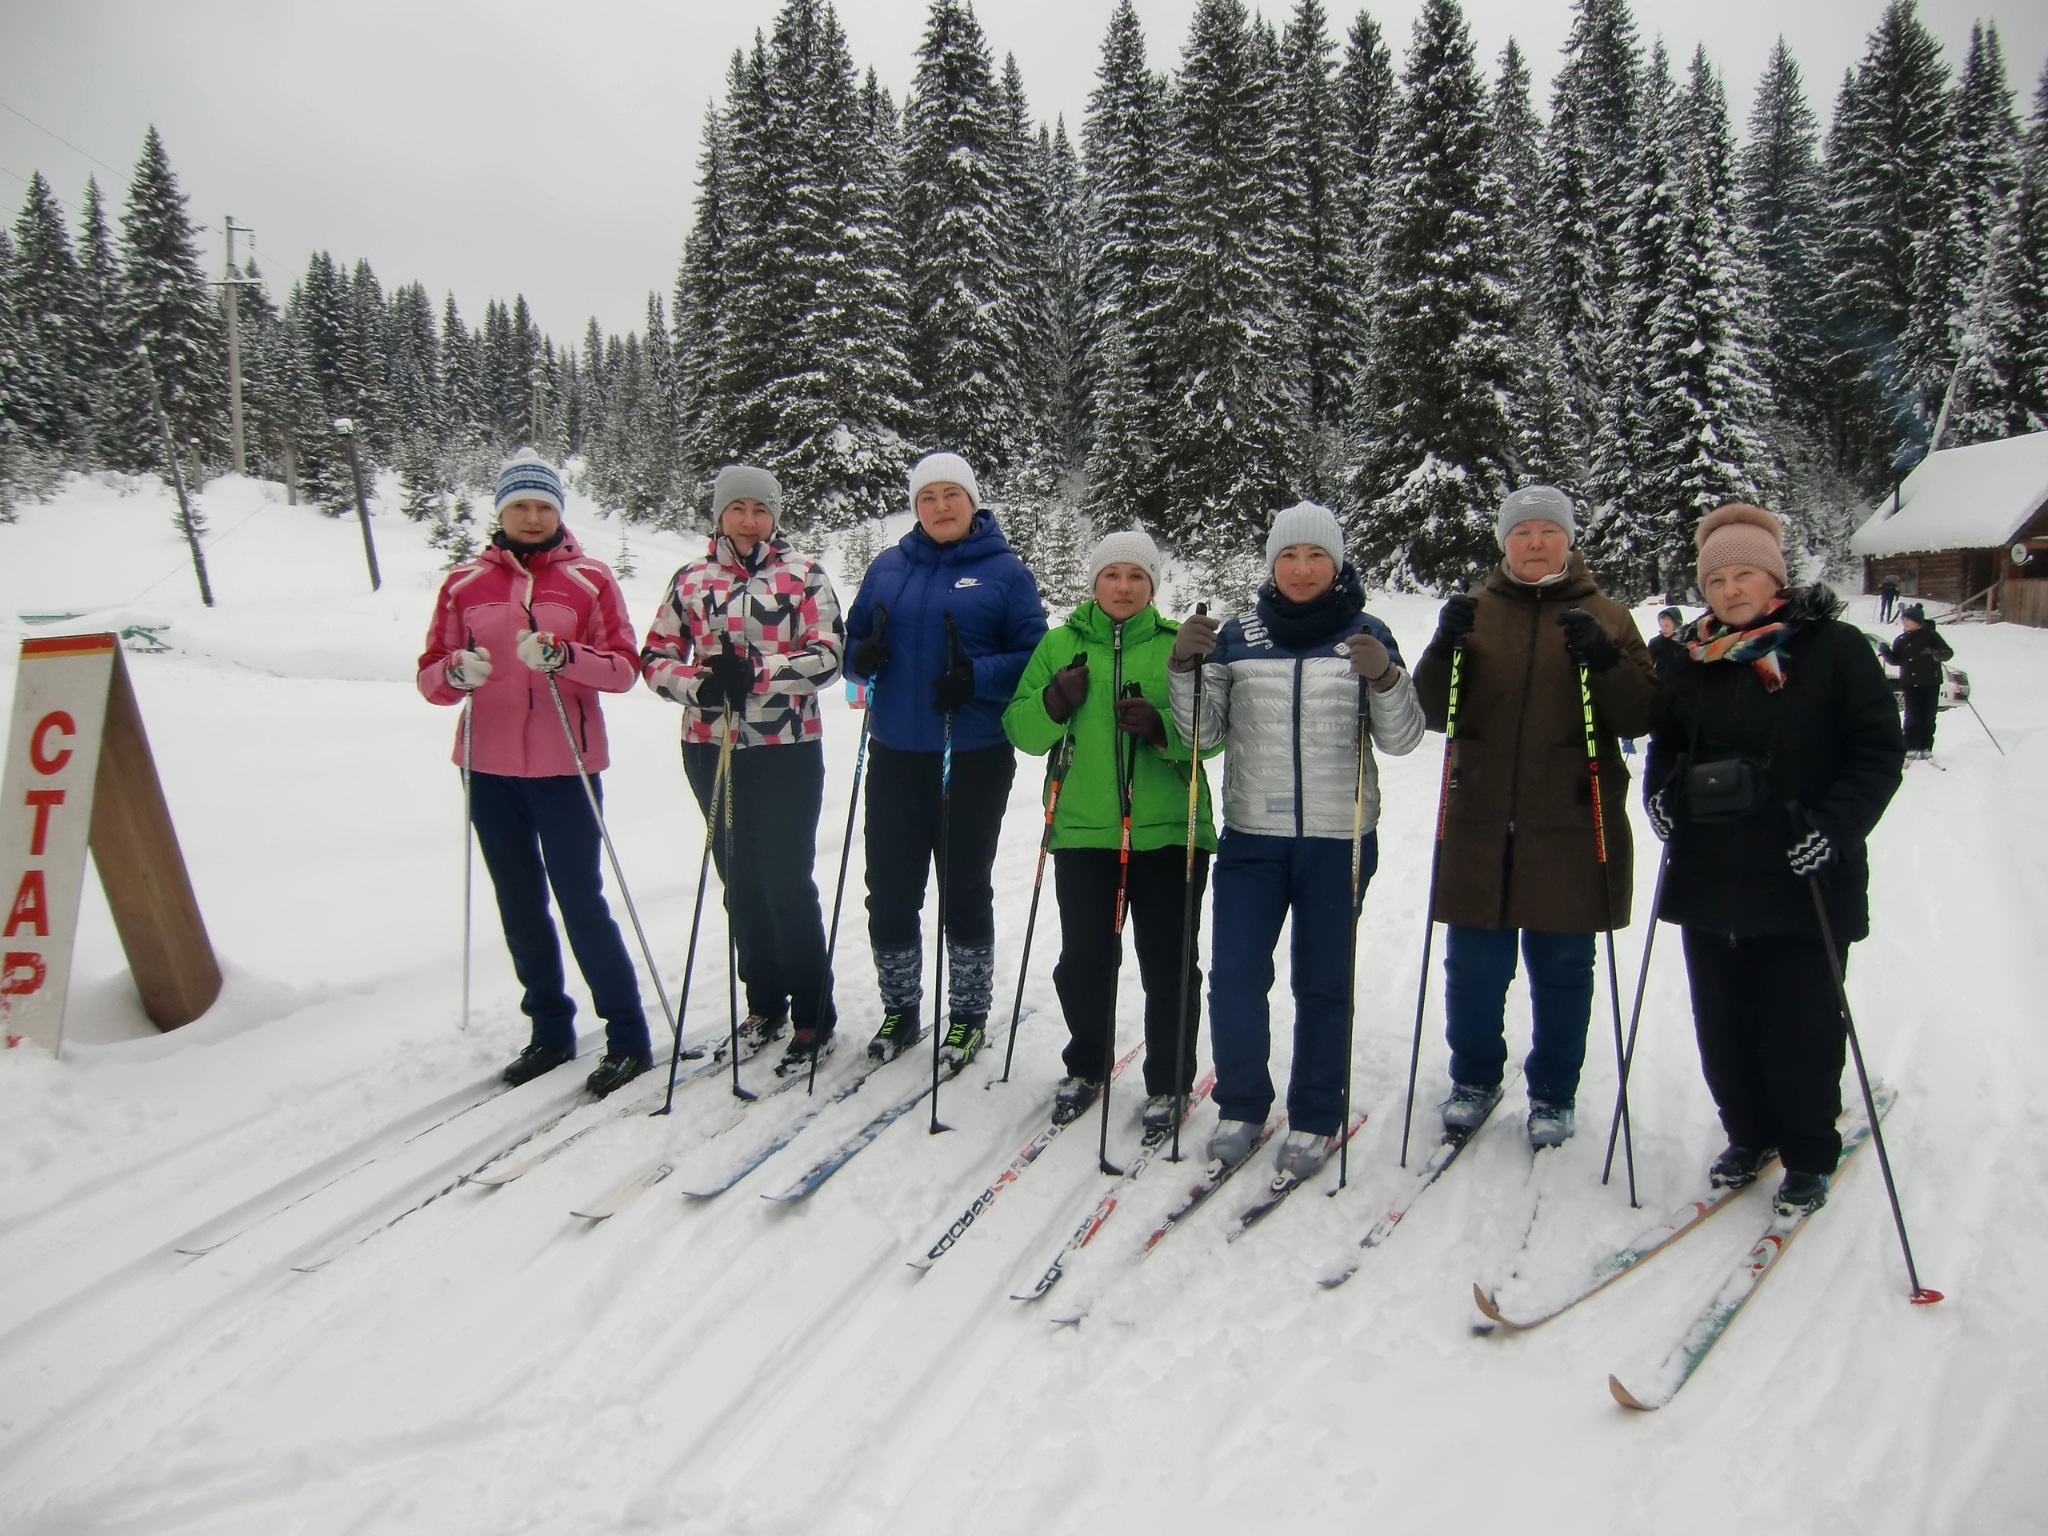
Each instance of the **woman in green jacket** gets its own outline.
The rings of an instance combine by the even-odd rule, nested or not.
[[[1131,851],[1123,888],[1146,998],[1145,1127],[1170,1129],[1177,1097],[1192,1087],[1201,990],[1195,933],[1183,948],[1182,922],[1191,878],[1197,926],[1214,838],[1206,776],[1172,728],[1166,665],[1177,629],[1153,607],[1161,556],[1152,540],[1140,530],[1111,533],[1097,544],[1087,563],[1093,597],[1038,643],[1003,719],[1008,738],[1026,754],[1049,754],[1048,789],[1068,757],[1050,838],[1064,941],[1054,979],[1071,1036],[1063,1056],[1067,1072],[1058,1085],[1055,1120],[1063,1122],[1081,1115],[1101,1092],[1112,1057],[1115,981],[1123,953],[1117,918],[1123,807],[1128,793]],[[1191,868],[1187,850],[1189,774],[1197,776],[1196,847]],[[1185,998],[1179,1038],[1174,1022]]]

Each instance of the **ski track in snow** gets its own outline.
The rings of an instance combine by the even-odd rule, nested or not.
[[[1381,764],[1386,808],[1361,936],[1356,1102],[1372,1116],[1351,1146],[1349,1190],[1327,1199],[1333,1168],[1234,1246],[1222,1234],[1261,1182],[1248,1170],[1140,1264],[1133,1250],[1197,1171],[1211,1117],[1192,1119],[1179,1166],[1159,1158],[1044,1301],[1011,1301],[1102,1193],[1093,1117],[1060,1138],[928,1273],[904,1262],[1043,1122],[1058,1069],[1057,904],[1043,900],[1012,1083],[995,1087],[1007,1007],[988,1055],[941,1091],[942,1137],[913,1111],[808,1200],[784,1209],[759,1200],[920,1070],[894,1067],[717,1200],[679,1191],[808,1108],[800,1090],[740,1111],[717,1075],[689,1086],[666,1121],[577,1109],[524,1150],[601,1127],[501,1189],[455,1182],[576,1082],[565,1072],[403,1138],[394,1129],[478,1086],[524,1039],[486,880],[478,873],[475,1017],[458,1030],[459,798],[447,755],[454,714],[421,705],[410,681],[438,564],[413,525],[377,517],[385,590],[365,593],[358,531],[232,479],[202,499],[234,537],[210,553],[221,608],[190,601],[164,493],[79,482],[0,533],[0,614],[78,610],[81,628],[166,620],[173,654],[129,661],[228,988],[206,1020],[161,1037],[139,1016],[102,900],[88,879],[66,1059],[0,1054],[0,1527],[12,1532],[678,1532],[1233,1531],[1339,1519],[1397,1532],[1436,1530],[1451,1496],[1473,1530],[1526,1524],[1532,1500],[1582,1530],[1970,1533],[2038,1527],[2048,1352],[2029,1318],[2048,1244],[2048,1120],[2029,1105],[2048,1068],[2036,974],[2048,871],[2048,634],[1972,624],[1950,631],[2006,758],[1965,711],[1940,720],[1943,773],[1914,766],[1873,842],[1875,937],[1852,952],[1850,988],[1869,1066],[1902,1093],[1885,1127],[1922,1277],[1951,1300],[1914,1310],[1872,1148],[1682,1394],[1656,1416],[1616,1410],[1602,1378],[1648,1371],[1765,1221],[1762,1189],[1588,1303],[1528,1334],[1475,1336],[1471,1281],[1533,1296],[1692,1194],[1722,1140],[1698,1072],[1676,930],[1658,935],[1631,1092],[1640,1211],[1628,1209],[1624,1165],[1598,1185],[1614,1088],[1611,1023],[1597,1003],[1574,1142],[1531,1163],[1520,1091],[1346,1286],[1324,1293],[1313,1276],[1360,1237],[1410,1175],[1396,1166],[1440,741]],[[677,993],[701,828],[674,764],[674,711],[638,692],[612,701],[607,811],[671,997]],[[1038,825],[1036,764],[1023,761],[998,867],[999,1005],[1011,998]],[[820,1074],[820,1094],[851,1073],[875,1012],[855,869],[840,938],[846,1047]],[[1428,1157],[1445,1082],[1438,942],[1409,1164]],[[829,900],[855,731],[834,693],[818,879]],[[713,895],[688,1016],[692,1040],[724,1029],[723,922]],[[639,531],[628,605],[641,623],[689,542]],[[605,1223],[568,1214],[662,1154],[677,1172]],[[1434,623],[1433,601],[1375,601],[1413,656]],[[1136,1148],[1134,1070],[1113,1102],[1111,1159]],[[570,524],[600,558],[616,552],[618,527],[572,507]],[[1617,937],[1624,1007],[1642,954],[1642,922]],[[1638,817],[1637,915],[1648,901],[1657,847]],[[1287,1060],[1285,946],[1275,1000],[1277,1080]],[[1527,1049],[1527,1002],[1511,1001],[1510,1050]],[[211,1253],[177,1255],[180,1240],[227,1231]],[[1141,1000],[1126,986],[1120,1030],[1134,1039]]]

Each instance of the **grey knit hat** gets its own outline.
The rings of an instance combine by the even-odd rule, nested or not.
[[[1297,544],[1317,545],[1327,551],[1340,571],[1346,562],[1344,533],[1337,517],[1330,509],[1312,502],[1304,501],[1276,513],[1266,544],[1266,564],[1270,570],[1284,549]]]
[[[1128,563],[1140,567],[1148,577],[1156,594],[1159,583],[1161,556],[1155,542],[1143,531],[1134,529],[1109,533],[1095,545],[1088,558],[1087,569],[1087,583],[1091,592],[1098,577],[1105,568],[1116,563]]]
[[[1576,544],[1577,528],[1572,502],[1562,491],[1550,486],[1536,485],[1521,488],[1511,493],[1500,506],[1497,517],[1497,540],[1504,550],[1509,532],[1520,522],[1532,520],[1549,521],[1563,528],[1572,542]]]
[[[744,498],[756,500],[766,506],[779,522],[781,514],[781,488],[775,476],[765,469],[747,465],[728,465],[720,470],[714,482],[711,501],[711,513],[715,523],[733,501]]]

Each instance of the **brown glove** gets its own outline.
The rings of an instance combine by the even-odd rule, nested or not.
[[[1217,648],[1220,622],[1205,613],[1198,613],[1182,621],[1169,658],[1169,664],[1176,671],[1190,671]]]
[[[1087,697],[1089,678],[1085,656],[1077,656],[1074,660],[1054,673],[1042,692],[1042,703],[1048,715],[1055,723],[1064,724]]]
[[[1144,698],[1134,697],[1116,701],[1115,711],[1118,730],[1136,736],[1155,748],[1163,750],[1168,745],[1165,724],[1156,706]]]
[[[1384,644],[1368,632],[1361,630],[1348,638],[1350,668],[1355,675],[1365,679],[1376,692],[1386,691],[1395,682],[1395,670],[1391,656]]]

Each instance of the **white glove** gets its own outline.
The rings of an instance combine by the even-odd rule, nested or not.
[[[530,669],[544,673],[552,673],[561,669],[570,659],[569,643],[550,633],[521,630],[517,637],[517,654],[520,661]]]
[[[488,650],[482,647],[457,651],[444,663],[444,676],[451,687],[466,693],[481,687],[487,680],[493,668]]]

